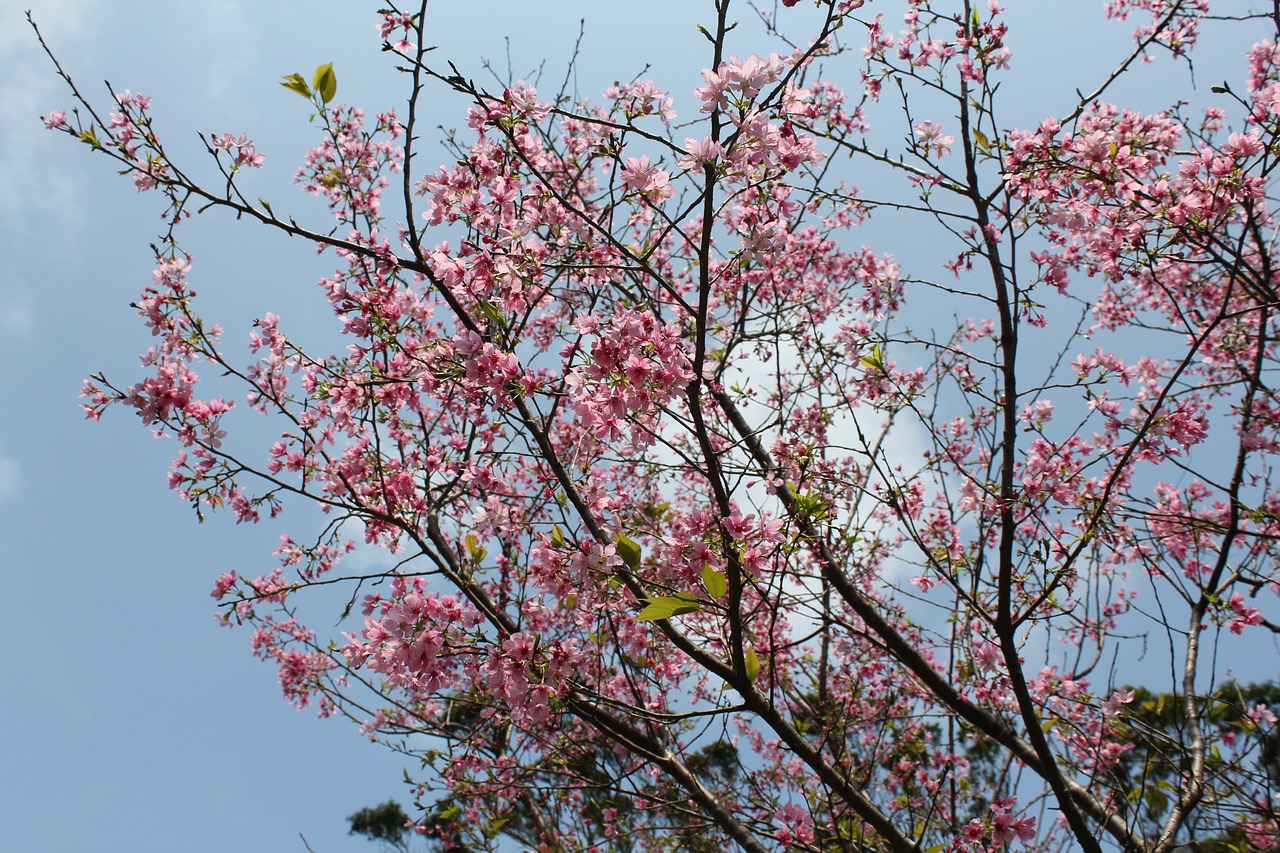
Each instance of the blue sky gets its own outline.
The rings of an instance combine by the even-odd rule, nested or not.
[[[20,16],[28,5],[69,72],[100,102],[103,80],[153,96],[162,139],[190,163],[199,151],[194,131],[248,133],[268,157],[266,171],[253,175],[252,191],[314,223],[325,222],[320,205],[291,186],[292,172],[316,137],[306,121],[307,105],[275,83],[283,75],[333,61],[339,78],[339,99],[377,111],[402,104],[403,86],[378,48],[373,3],[222,0],[171,2],[87,0],[0,0],[0,364],[0,564],[5,628],[15,647],[3,658],[0,739],[0,849],[49,851],[302,850],[301,832],[317,853],[373,849],[346,834],[346,814],[394,796],[405,802],[400,758],[363,742],[350,724],[296,712],[280,699],[272,669],[249,658],[246,632],[218,628],[208,593],[218,572],[234,569],[250,576],[269,569],[281,527],[245,528],[216,517],[203,524],[164,485],[173,443],[157,442],[122,410],[91,426],[77,409],[80,380],[98,369],[127,382],[150,338],[127,305],[150,279],[152,241],[159,228],[159,197],[142,195],[89,150],[42,130],[36,116],[71,104]],[[440,53],[483,82],[482,56],[505,73],[507,34],[517,77],[546,62],[546,78],[558,86],[582,17],[589,21],[577,86],[588,95],[653,63],[653,76],[687,107],[703,58],[688,2],[436,2],[431,10]],[[184,245],[197,259],[193,284],[232,341],[242,339],[251,320],[273,309],[295,327],[326,335],[325,307],[313,285],[331,265],[300,244],[212,213],[185,227]],[[1100,1],[1038,0],[1030,28],[1052,37],[1031,49],[1014,33],[1016,104],[1032,122],[1069,104],[1073,85],[1091,85],[1124,53],[1129,30],[1102,22]],[[1143,71],[1121,100],[1152,108],[1169,102],[1187,77],[1166,64]],[[1197,61],[1202,86],[1233,72],[1244,40]],[[458,102],[438,102],[427,126],[462,124]],[[749,41],[733,46],[739,54],[773,49]]]

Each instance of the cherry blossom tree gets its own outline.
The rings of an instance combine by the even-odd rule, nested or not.
[[[73,102],[43,122],[107,158],[167,205],[154,276],[135,304],[154,341],[130,382],[95,374],[83,388],[89,418],[123,407],[177,446],[168,485],[199,512],[226,511],[243,523],[291,522],[269,570],[246,568],[216,578],[220,620],[249,628],[254,656],[276,664],[287,700],[357,721],[367,736],[413,758],[418,828],[449,849],[623,850],[1174,850],[1206,827],[1234,826],[1236,843],[1275,849],[1280,797],[1262,756],[1276,729],[1275,709],[1228,689],[1219,649],[1271,642],[1280,583],[1280,495],[1271,470],[1280,448],[1273,171],[1280,162],[1280,7],[1252,13],[1206,0],[1110,0],[1106,14],[1135,26],[1132,52],[1033,127],[1002,123],[1000,87],[1020,46],[997,0],[784,0],[780,7],[714,0],[705,4],[701,85],[690,93],[636,78],[586,100],[513,79],[494,89],[432,59],[432,14],[426,5],[376,12],[382,47],[406,73],[405,101],[373,116],[337,101],[338,75],[330,65],[282,82],[312,104],[318,137],[296,178],[330,213],[284,212],[242,189],[265,158],[245,133],[205,133],[212,179],[171,158],[153,126],[151,99],[125,90],[100,108],[61,69]],[[334,261],[319,289],[345,337],[331,352],[307,349],[274,312],[233,334],[204,315],[180,236],[204,207],[315,245]],[[1149,59],[1182,74],[1207,23],[1250,29],[1255,42],[1232,79],[1154,113],[1109,102],[1117,81]],[[423,93],[446,90],[471,103],[442,166],[423,158]],[[1149,781],[1130,749],[1156,735],[1133,701],[1162,693],[1178,708],[1159,728],[1161,808],[1136,809]],[[879,217],[910,224],[920,255],[894,257],[873,245]],[[346,568],[359,547],[386,553],[378,570]]]

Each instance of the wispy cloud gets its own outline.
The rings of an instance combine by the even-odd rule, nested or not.
[[[35,314],[30,293],[24,286],[5,282],[0,287],[0,345],[9,340],[23,340],[29,338],[34,330],[34,320]]]
[[[0,454],[0,503],[17,500],[21,495],[24,489],[21,467],[18,461],[4,454]]]
[[[43,53],[19,6],[7,4],[0,8],[0,66],[6,69],[0,80],[0,184],[6,188],[0,195],[0,222],[8,232],[23,233],[32,213],[64,212],[70,220],[74,210],[75,180],[47,154],[51,140],[38,119],[69,99]],[[90,51],[104,4],[101,0],[43,0],[34,16],[42,32],[58,51],[67,56],[83,56]]]

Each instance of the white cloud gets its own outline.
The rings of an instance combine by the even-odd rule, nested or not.
[[[38,119],[71,100],[17,4],[0,3],[0,66],[7,70],[0,77],[0,126],[4,144],[0,145],[0,185],[6,188],[0,195],[0,220],[7,229],[22,229],[33,212],[74,211],[75,181],[47,152],[54,141]],[[101,0],[44,0],[33,16],[47,41],[62,57],[82,57],[87,53],[100,20]]]
[[[197,32],[202,63],[199,76],[205,97],[242,109],[247,87],[262,83],[245,74],[247,69],[256,69],[262,33],[258,29],[244,27],[244,21],[254,17],[242,0],[208,0],[184,9],[184,18],[190,21],[193,32]]]

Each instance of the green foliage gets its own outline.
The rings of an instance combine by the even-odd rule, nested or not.
[[[1118,796],[1117,803],[1127,821],[1136,821],[1148,837],[1154,837],[1179,797],[1192,755],[1186,745],[1191,736],[1186,720],[1186,708],[1181,698],[1173,694],[1155,694],[1142,688],[1134,688],[1134,700],[1125,707],[1119,735],[1133,746],[1123,754],[1110,774]],[[1244,764],[1243,772],[1262,786],[1280,786],[1280,731],[1260,731],[1245,714],[1254,705],[1280,706],[1280,684],[1272,682],[1244,685],[1228,682],[1198,700],[1206,725],[1206,739],[1219,743],[1224,735],[1237,739],[1236,757]],[[1186,836],[1195,842],[1199,850],[1220,853],[1249,848],[1238,825],[1238,813],[1230,790],[1217,790],[1214,781],[1229,760],[1237,760],[1212,747],[1206,758],[1209,789],[1193,810],[1186,824]]]
[[[327,63],[318,67],[314,72],[312,85],[314,89],[320,96],[323,102],[327,104],[333,99],[336,94],[337,83],[335,74],[331,63]]]
[[[639,853],[634,837],[642,822],[652,822],[653,813],[635,809],[637,796],[653,803],[671,803],[676,812],[667,828],[669,846],[644,848],[651,851],[662,849],[675,853],[720,853],[732,846],[710,823],[689,822],[686,810],[687,792],[676,782],[660,777],[655,782],[647,771],[608,745],[585,744],[580,740],[566,737],[533,772],[531,782],[549,789],[570,782],[578,796],[572,812],[585,822],[582,828],[592,843],[610,853]],[[540,824],[554,820],[556,806],[526,797],[503,803],[502,817],[478,825],[467,822],[459,805],[447,799],[427,806],[416,824],[426,832],[420,836],[402,827],[408,818],[394,801],[362,810],[351,816],[352,834],[362,834],[389,850],[408,853],[411,841],[417,836],[431,853],[466,853],[483,850],[528,849],[536,847]],[[683,757],[689,770],[711,790],[731,789],[741,772],[737,747],[728,740],[716,740]],[[462,727],[476,724],[479,707],[460,706],[449,711]],[[606,825],[616,831],[612,836],[604,834]],[[507,840],[514,840],[521,848],[511,848]],[[534,815],[535,808],[545,811]]]
[[[876,372],[884,372],[885,368],[885,355],[883,346],[879,343],[873,345],[870,353],[861,357],[860,362],[863,367]]]
[[[636,617],[640,621],[653,621],[670,618],[676,616],[696,612],[701,609],[702,605],[693,595],[685,593],[679,593],[675,595],[641,599],[646,605]]]
[[[638,570],[640,563],[642,554],[640,546],[634,541],[625,535],[619,535],[616,546],[617,552],[627,567],[633,571]]]
[[[797,490],[793,485],[792,490],[797,514],[807,518],[814,523],[819,523],[827,519],[830,509],[830,505],[822,496],[811,492],[804,492]]]
[[[330,62],[316,68],[310,86],[300,73],[289,74],[281,79],[280,84],[284,87],[311,101],[318,97],[320,106],[326,105],[332,101],[336,94],[337,84],[336,75]]]
[[[293,73],[281,79],[281,85],[307,99],[310,100],[312,95],[311,90],[304,78],[299,73]]]
[[[710,566],[705,566],[701,573],[701,578],[704,588],[709,596],[714,599],[722,598],[727,592],[727,581],[724,573],[715,569]]]
[[[386,849],[408,852],[412,831],[406,828],[409,819],[399,804],[393,800],[389,800],[377,806],[363,808],[347,818],[350,824],[349,835],[364,835],[367,840],[379,842]]]

